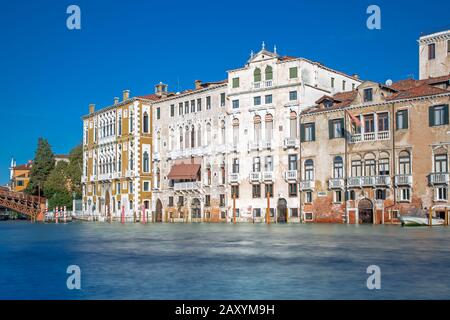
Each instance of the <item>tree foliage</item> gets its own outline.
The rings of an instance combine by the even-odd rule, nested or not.
[[[82,188],[81,181],[83,165],[83,149],[81,144],[71,150],[69,157],[70,161],[68,166],[67,171],[68,178],[70,182],[70,191],[71,193],[75,192],[77,199],[80,199],[82,195]]]
[[[37,147],[30,174],[30,181],[25,192],[30,193],[28,194],[38,195],[39,188],[41,191],[42,196],[42,190],[47,179],[54,167],[55,162],[54,155],[51,149],[51,147],[47,140],[43,138],[39,138]]]

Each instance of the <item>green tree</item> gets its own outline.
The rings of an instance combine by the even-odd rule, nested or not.
[[[68,163],[63,161],[59,161],[49,175],[44,185],[44,195],[48,200],[49,204],[49,208],[53,209],[56,206],[67,206],[68,209],[72,207],[72,198],[71,194],[69,190],[70,182],[68,171],[69,167]]]
[[[69,191],[72,193],[75,192],[76,194],[76,198],[79,199],[82,197],[82,188],[81,181],[83,165],[83,150],[82,145],[78,145],[70,151],[69,157],[70,161],[68,165],[67,172],[70,183]]]
[[[37,148],[33,162],[30,174],[30,181],[28,186],[25,192],[30,193],[28,194],[38,195],[38,190],[41,190],[41,196],[43,187],[50,173],[53,169],[55,165],[54,155],[49,144],[47,140],[43,138],[39,138]]]

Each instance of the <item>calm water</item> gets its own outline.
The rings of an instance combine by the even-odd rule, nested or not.
[[[427,299],[450,299],[450,228],[403,228],[396,226],[296,225],[155,225],[75,223],[65,225],[43,224],[32,224],[25,222],[0,222],[0,298],[61,299],[348,299],[398,299],[402,298]],[[80,266],[82,274],[82,291],[69,291],[66,286],[66,267],[73,264]],[[379,265],[382,273],[382,290],[370,292],[366,286],[366,268],[370,265]]]

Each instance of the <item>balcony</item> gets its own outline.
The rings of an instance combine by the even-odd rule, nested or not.
[[[315,186],[315,184],[313,180],[305,180],[300,182],[300,189],[303,191],[313,191]]]
[[[273,81],[272,80],[269,80],[265,81],[265,87],[268,88],[272,87],[273,85]]]
[[[356,143],[372,141],[376,141],[389,140],[390,138],[390,132],[388,131],[384,131],[380,132],[371,132],[360,134],[354,134],[350,136],[350,140],[349,143]]]
[[[248,146],[249,151],[256,151],[260,149],[261,147],[261,142],[257,141],[255,142],[250,142]]]
[[[347,186],[350,188],[360,188],[362,185],[361,177],[349,177],[347,180]]]
[[[154,154],[153,152],[153,160],[156,161],[160,161],[160,154],[159,152],[155,152]]]
[[[336,178],[334,179],[330,179],[329,182],[329,188],[330,190],[335,189],[344,189],[345,186],[344,179],[340,178]]]
[[[232,184],[239,184],[239,173],[231,173],[229,176],[229,183]]]
[[[373,187],[375,184],[375,176],[364,176],[362,177],[361,178],[361,183],[363,187]]]
[[[449,173],[431,173],[429,176],[429,184],[432,185],[448,185],[449,183]]]
[[[285,138],[283,145],[284,149],[297,149],[299,147],[299,143],[298,139]]]
[[[261,181],[261,172],[251,172],[249,177],[250,183],[260,183]]]
[[[121,175],[121,172],[116,172],[112,173],[112,179],[119,179]]]
[[[126,170],[125,175],[126,178],[132,178],[133,176],[133,170]]]
[[[298,180],[298,171],[296,170],[289,170],[285,172],[285,180],[289,182],[297,182]]]
[[[90,176],[90,180],[91,182],[96,180],[96,175],[95,174]]]
[[[391,183],[391,179],[390,176],[384,175],[380,175],[382,176],[375,176],[375,185],[377,186],[390,187]]]
[[[253,84],[253,88],[256,89],[269,88],[273,87],[273,80],[265,80],[267,81],[263,81],[255,82]]]
[[[175,183],[174,186],[174,191],[183,192],[198,191],[200,190],[202,186],[200,182],[181,182],[179,183]]]
[[[264,178],[262,178],[264,182],[273,182],[274,178],[273,172],[263,172],[262,177]]]
[[[262,150],[263,149],[266,149],[271,150],[272,148],[272,142],[270,141],[263,141],[261,145]]]
[[[412,175],[396,175],[395,178],[395,185],[398,186],[410,186],[411,188],[413,182]]]

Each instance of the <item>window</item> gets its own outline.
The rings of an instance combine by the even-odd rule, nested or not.
[[[255,198],[261,198],[261,185],[259,184],[255,184],[253,185],[252,186],[252,197]]]
[[[261,168],[260,157],[254,157],[253,160],[253,172],[260,172],[261,170]]]
[[[209,110],[211,109],[211,98],[212,97],[208,96],[206,98],[206,109]]]
[[[221,93],[220,96],[220,103],[221,107],[224,107],[226,102],[226,98],[225,93]]]
[[[219,199],[219,205],[220,207],[224,207],[225,205],[225,194],[220,194]]]
[[[290,79],[297,78],[298,76],[298,68],[296,67],[293,67],[289,68],[289,77]]]
[[[342,192],[341,190],[338,190],[334,191],[334,203],[342,203]]]
[[[254,105],[256,106],[261,105],[261,97],[259,96],[255,97],[254,98]]]
[[[411,189],[409,188],[401,188],[398,190],[399,200],[400,201],[410,201],[411,197]]]
[[[183,115],[183,103],[179,103],[179,115]]]
[[[374,116],[373,114],[369,115],[365,115],[364,117],[364,121],[365,131],[367,133],[371,133],[375,131],[375,127]]]
[[[448,105],[440,105],[438,106],[433,106],[429,108],[429,126],[434,126],[447,125],[449,124],[449,120]]]
[[[434,172],[437,173],[447,173],[448,171],[448,162],[447,155],[443,154],[438,154],[440,155],[435,155]]]
[[[362,164],[360,160],[353,160],[351,164],[352,173],[352,177],[358,177],[362,176]]]
[[[291,211],[291,217],[297,218],[299,215],[299,213],[298,208],[292,208],[290,209]]]
[[[302,142],[315,141],[315,123],[309,123],[305,124],[301,124],[301,140]]]
[[[408,110],[404,109],[406,110],[401,110],[397,111],[396,118],[397,123],[396,124],[396,129],[399,130],[404,129],[408,129]]]
[[[211,206],[210,195],[205,195],[205,205],[206,207],[210,207]]]
[[[313,196],[311,191],[309,191],[305,193],[305,203],[310,204],[313,202]]]
[[[342,82],[342,90],[345,91],[346,89],[346,82],[344,79]]]
[[[389,131],[389,117],[388,113],[379,113],[378,116],[378,131],[380,132]]]
[[[238,145],[239,141],[239,121],[238,119],[234,119],[233,122],[233,145],[236,146]]]
[[[189,105],[189,101],[186,101],[184,104],[185,114],[188,114],[190,111]]]
[[[234,158],[233,160],[232,169],[232,173],[239,173],[239,160],[238,158]]]
[[[273,198],[274,194],[274,190],[272,189],[274,189],[273,184],[265,184],[265,196],[266,198],[269,193],[269,197],[272,198]]]
[[[289,99],[290,101],[294,101],[297,100],[297,91],[290,91],[289,94]]]
[[[267,142],[268,142],[272,141],[273,133],[273,119],[272,115],[268,114],[265,118],[265,138]]]
[[[178,206],[183,206],[184,204],[184,197],[183,196],[179,196],[178,199],[178,204],[177,202]]]
[[[386,189],[377,189],[375,194],[376,200],[385,200],[386,198]]]
[[[371,159],[367,160],[365,160],[364,166],[365,164],[364,171],[365,176],[375,176],[376,174],[376,165],[375,160]]]
[[[148,113],[146,112],[144,112],[143,119],[143,131],[144,133],[148,133],[149,131],[149,120]],[[157,111],[159,109],[158,107]]]
[[[191,113],[195,113],[196,111],[195,104],[195,100],[191,100]]]
[[[236,199],[239,198],[239,186],[235,185],[234,185],[232,186],[231,187],[231,195],[232,199],[234,196]]]
[[[260,218],[261,216],[261,208],[253,208],[253,216],[257,218]]]
[[[145,151],[143,155],[143,172],[148,173],[150,171],[149,168],[149,155],[147,151]]]
[[[273,78],[273,70],[271,66],[267,66],[265,70],[265,80],[272,80]]]
[[[333,176],[335,179],[339,179],[343,178],[343,161],[342,157],[338,156],[334,158],[333,169]]]
[[[368,89],[364,89],[364,102],[369,102],[373,101],[373,89],[371,88],[366,88]]]
[[[314,164],[313,160],[309,159],[305,161],[304,167],[304,180],[307,181],[313,181],[314,179]]]
[[[295,183],[289,183],[288,186],[288,193],[289,197],[297,197],[297,184]]]
[[[450,40],[447,40],[447,53],[450,53]]]
[[[273,170],[273,157],[271,156],[266,156],[265,159],[265,168],[264,168],[266,172],[272,172]]]
[[[292,155],[288,155],[288,169],[293,171],[297,171],[297,155],[295,154],[290,154]]]
[[[429,44],[428,47],[428,60],[431,60],[435,59],[435,44],[433,43],[434,44]]]
[[[402,151],[399,155],[399,174],[402,175],[410,175],[411,173],[411,168],[410,155],[408,152],[404,151]]]
[[[239,77],[235,77],[237,78],[233,78],[232,81],[232,88],[238,88],[240,85]]]
[[[150,182],[146,181],[144,181],[143,184],[143,191],[145,192],[149,192],[150,190]],[[119,186],[120,188],[120,184],[118,184]]]
[[[161,113],[160,108],[159,106],[156,110],[157,120],[161,119],[160,118],[160,111]]]
[[[265,95],[265,104],[272,104],[272,95]]]
[[[235,109],[239,108],[239,100],[233,100],[232,103],[232,108]]]
[[[297,113],[296,115],[295,111],[291,111],[290,118],[290,138],[293,139],[297,139]]]
[[[346,200],[354,200],[356,199],[356,195],[354,190],[349,190],[348,192],[347,190],[346,196]]]
[[[258,68],[257,67],[254,71],[254,82],[257,83],[261,81],[261,70]]]
[[[448,196],[447,187],[439,187],[435,189],[435,200],[438,201],[446,201],[448,200]]]
[[[174,205],[174,197],[173,196],[169,196],[169,201],[168,205],[169,207],[173,207]]]
[[[379,162],[378,166],[379,168],[379,175],[382,176],[389,176],[390,172],[390,166],[389,159],[387,158],[382,158],[384,159],[380,159]]]
[[[122,135],[122,118],[123,117],[119,116],[118,121],[118,135]]]
[[[331,79],[331,85],[330,83],[331,87],[331,88],[335,88],[335,79],[333,76]]]
[[[329,137],[330,139],[339,138],[343,138],[344,136],[344,119],[332,119],[334,120],[329,120]]]
[[[134,191],[133,186],[134,188],[134,185],[132,181],[130,181],[129,184],[129,193],[133,193]]]

